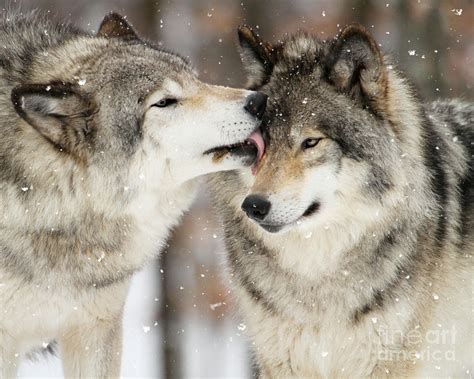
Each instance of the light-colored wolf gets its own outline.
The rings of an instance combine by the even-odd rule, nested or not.
[[[170,230],[191,203],[196,185],[194,178],[206,173],[249,165],[255,160],[256,147],[244,142],[259,125],[267,97],[257,92],[207,85],[198,80],[195,72],[185,60],[140,39],[124,18],[114,14],[106,16],[97,35],[91,35],[67,25],[53,24],[39,14],[22,15],[4,16],[0,23],[0,248],[0,378],[14,377],[21,357],[34,345],[47,346],[51,339],[57,339],[66,377],[102,378],[119,376],[120,368],[122,311],[131,275],[142,267],[144,262],[158,253]]]
[[[249,72],[249,87],[269,94],[269,103],[263,119],[259,150],[263,157],[254,169],[255,177],[248,170],[217,174],[213,179],[217,209],[224,220],[229,265],[236,294],[248,327],[261,377],[270,378],[307,377],[473,377],[474,191],[474,104],[456,100],[422,104],[408,83],[380,51],[376,42],[361,26],[346,27],[336,38],[324,41],[303,32],[294,35],[273,46],[246,26],[239,29],[243,60]]]

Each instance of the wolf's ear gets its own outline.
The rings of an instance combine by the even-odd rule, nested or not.
[[[106,15],[101,23],[97,36],[101,37],[112,38],[118,38],[134,40],[135,39],[139,40],[139,37],[130,24],[126,21],[124,17],[116,13],[113,12]]]
[[[58,84],[35,84],[18,86],[12,90],[11,98],[16,112],[52,144],[68,152],[72,153],[89,140],[94,131],[92,116],[96,108],[93,101],[86,96],[79,93],[72,85]]]
[[[373,37],[360,25],[350,25],[344,29],[331,48],[326,60],[326,70],[329,81],[340,91],[349,95],[363,106],[367,106],[376,113],[383,113],[386,108],[387,76],[386,68],[383,61],[383,57]]]
[[[247,87],[251,89],[256,89],[267,82],[272,73],[275,61],[275,52],[273,47],[270,43],[262,41],[259,35],[250,28],[242,24],[238,29],[238,33],[241,58],[248,76],[248,80]]]

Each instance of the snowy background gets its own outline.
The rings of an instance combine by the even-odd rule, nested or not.
[[[242,23],[255,27],[263,37],[275,41],[286,34],[303,28],[325,38],[333,36],[343,26],[352,22],[361,22],[374,34],[384,51],[390,53],[399,67],[404,70],[423,96],[428,99],[459,96],[473,100],[474,66],[474,4],[472,0],[198,0],[42,0],[0,1],[0,8],[42,9],[58,21],[68,20],[89,31],[96,31],[103,16],[113,10],[125,15],[142,36],[159,41],[167,48],[190,58],[205,81],[232,86],[243,86],[245,79],[236,48],[236,27]],[[160,261],[151,262],[146,269],[135,277],[126,307],[124,333],[123,377],[161,377],[170,378],[193,377],[214,378],[250,377],[252,372],[244,326],[233,306],[223,263],[224,251],[219,227],[210,211],[211,207],[203,189],[203,194],[174,235],[167,250]],[[23,363],[20,370],[21,377],[60,377],[62,373],[57,357],[45,361]]]

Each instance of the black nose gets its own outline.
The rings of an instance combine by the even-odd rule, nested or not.
[[[261,92],[254,92],[246,98],[246,104],[244,107],[245,110],[252,115],[257,117],[258,119],[262,119],[266,106],[268,96]]]
[[[243,211],[247,214],[247,216],[255,220],[261,221],[267,216],[269,212],[271,207],[271,203],[262,196],[260,195],[248,195],[245,199],[241,207]]]

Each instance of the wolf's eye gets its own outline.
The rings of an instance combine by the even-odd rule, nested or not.
[[[153,104],[153,106],[161,108],[163,108],[173,104],[177,103],[177,99],[171,98],[164,98],[160,100],[157,103]]]
[[[305,140],[304,140],[302,144],[302,149],[304,150],[309,149],[314,147],[320,142],[321,138],[309,138]]]

